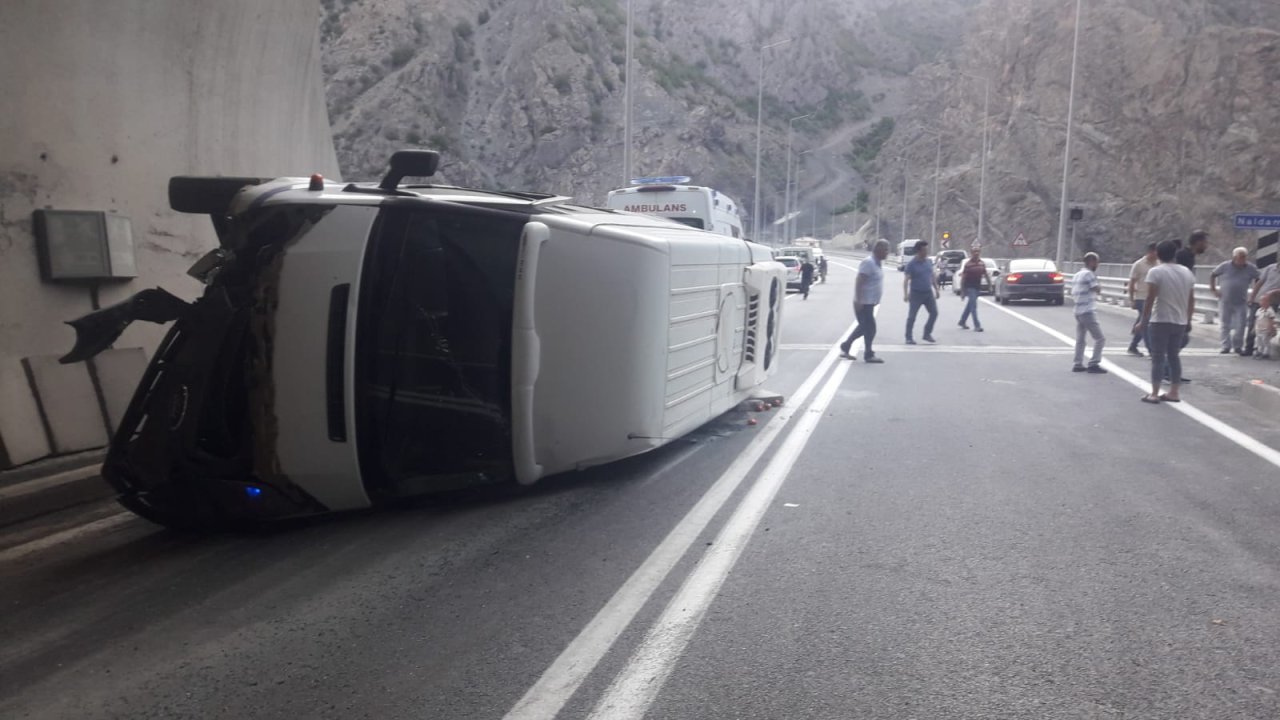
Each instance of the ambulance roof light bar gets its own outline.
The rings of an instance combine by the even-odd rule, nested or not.
[[[661,177],[644,177],[631,179],[631,184],[636,186],[653,185],[681,185],[690,183],[693,179],[688,176],[665,176]]]

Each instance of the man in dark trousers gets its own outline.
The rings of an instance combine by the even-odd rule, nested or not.
[[[929,243],[921,239],[914,247],[915,255],[904,267],[904,302],[909,303],[905,342],[909,345],[916,345],[913,337],[915,321],[920,308],[925,307],[929,315],[924,328],[923,340],[930,343],[936,342],[932,335],[938,312],[936,301],[940,296],[940,291],[933,262],[927,256]]]
[[[1178,249],[1175,255],[1175,263],[1183,266],[1190,270],[1194,278],[1197,258],[1206,252],[1209,242],[1209,237],[1207,232],[1203,230],[1195,230],[1190,234],[1187,246]],[[1184,384],[1192,382],[1189,378],[1178,378],[1166,377],[1165,380],[1170,383],[1177,382]],[[1189,328],[1181,340],[1181,347],[1185,348],[1192,337]]]
[[[828,270],[828,263],[824,254],[818,258],[818,272],[821,283],[825,283]]]
[[[877,329],[875,314],[875,308],[882,299],[884,278],[882,264],[889,251],[889,241],[880,238],[873,246],[872,256],[864,259],[860,265],[855,283],[854,308],[858,324],[853,332],[840,346],[842,357],[850,360],[855,359],[851,352],[853,343],[860,338],[864,339],[865,352],[864,361],[870,364],[880,364],[885,362],[874,354],[872,345]]]
[[[813,263],[807,259],[803,259],[801,267],[801,291],[804,299],[807,300],[809,293],[810,287],[812,283],[815,269]]]

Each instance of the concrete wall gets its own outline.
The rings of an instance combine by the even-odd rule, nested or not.
[[[201,289],[184,271],[216,241],[207,219],[173,213],[167,206],[167,180],[175,174],[278,175],[338,174],[324,97],[318,33],[319,6],[312,0],[2,0],[0,10],[0,467],[74,449],[58,438],[73,438],[72,446],[105,440],[106,407],[132,379],[137,353],[125,353],[103,366],[95,406],[84,407],[82,375],[96,375],[83,363],[60,372],[47,361],[71,348],[74,335],[62,322],[90,311],[90,293],[85,286],[55,286],[40,281],[32,227],[32,211],[41,208],[108,211],[131,218],[139,277],[133,281],[101,286],[101,305],[112,304],[143,288],[160,286],[189,299]],[[140,322],[124,334],[116,346],[152,351],[164,331],[160,326]],[[78,392],[40,391],[40,380],[74,389]]]

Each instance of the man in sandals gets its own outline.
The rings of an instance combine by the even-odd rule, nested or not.
[[[1195,304],[1194,292],[1195,280],[1194,274],[1184,266],[1176,262],[1177,246],[1173,241],[1163,241],[1157,247],[1158,265],[1149,271],[1146,277],[1148,296],[1137,331],[1149,333],[1152,367],[1151,373],[1152,391],[1141,398],[1143,402],[1155,404],[1161,402],[1180,402],[1181,368],[1180,354],[1184,339],[1189,331]],[[1162,394],[1161,387],[1167,363],[1171,380],[1169,392]]]

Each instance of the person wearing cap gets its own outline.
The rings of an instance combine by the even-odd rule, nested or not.
[[[1246,326],[1249,318],[1248,297],[1250,286],[1261,276],[1258,268],[1248,260],[1248,250],[1242,246],[1233,249],[1232,260],[1220,264],[1211,272],[1209,288],[1219,299],[1219,319],[1221,330],[1221,354],[1237,353],[1243,357]]]
[[[1150,343],[1145,333],[1139,334],[1136,329],[1138,322],[1141,318],[1147,297],[1146,275],[1158,262],[1156,251],[1157,243],[1152,242],[1147,245],[1147,253],[1132,264],[1128,285],[1128,295],[1131,306],[1137,311],[1139,320],[1135,320],[1127,353],[1136,357],[1143,357],[1143,353],[1137,348],[1141,341],[1150,353]]]
[[[1072,280],[1072,293],[1075,303],[1074,312],[1077,324],[1076,340],[1073,371],[1095,374],[1106,374],[1107,370],[1101,367],[1102,354],[1106,342],[1096,316],[1096,302],[1102,288],[1096,274],[1100,258],[1095,252],[1089,252],[1084,257],[1085,268],[1075,273]],[[1092,336],[1094,342],[1092,355],[1087,368],[1084,363],[1084,356],[1087,336]]]
[[[909,345],[916,345],[913,336],[914,326],[919,309],[924,306],[929,314],[924,329],[923,340],[930,343],[937,342],[931,335],[938,315],[936,300],[940,298],[940,291],[933,263],[927,256],[929,243],[921,239],[914,246],[915,255],[904,267],[904,302],[909,303],[905,342]]]

